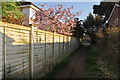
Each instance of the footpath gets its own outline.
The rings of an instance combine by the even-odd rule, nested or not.
[[[85,58],[87,53],[87,49],[85,48],[84,48],[77,50],[74,54],[74,56],[73,56],[68,64],[69,65],[67,65],[61,70],[59,70],[61,71],[57,73],[51,78],[83,78],[85,74],[85,69],[84,71],[85,65]]]

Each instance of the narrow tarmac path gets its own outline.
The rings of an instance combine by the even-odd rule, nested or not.
[[[85,66],[85,59],[87,51],[87,49],[83,48],[78,50],[77,49],[76,53],[73,53],[76,55],[73,56],[68,64],[69,65],[67,65],[59,72],[54,75],[53,78],[83,78],[85,74],[84,68]]]

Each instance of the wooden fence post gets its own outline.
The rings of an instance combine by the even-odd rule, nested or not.
[[[63,37],[63,50],[62,59],[64,59],[64,51],[65,53],[64,48],[64,35]]]
[[[61,62],[60,53],[60,49],[61,51],[60,46],[60,34],[59,36],[59,63]]]
[[[69,39],[69,35],[68,37],[68,52],[70,55],[70,48]]]
[[[69,56],[69,36],[67,36],[67,46],[68,52],[67,52]]]
[[[31,28],[30,37],[30,48],[29,61],[29,67],[30,71],[29,69],[30,72],[29,77],[32,78],[33,78],[33,59],[34,47],[34,28],[32,24]]]
[[[70,53],[71,55],[71,36],[69,39],[69,46],[70,48],[69,47]]]
[[[54,68],[54,32],[53,34],[53,49],[52,60],[52,68]]]
[[[3,49],[3,58],[4,62],[3,66],[4,70],[4,78],[6,79],[7,78],[7,74],[6,69],[7,71],[6,64],[6,30],[7,24],[5,24],[4,29],[4,36]]]
[[[45,75],[47,72],[47,68],[46,63],[47,65],[47,61],[46,58],[47,60],[46,55],[46,31],[45,33],[45,53],[44,51],[45,55]]]

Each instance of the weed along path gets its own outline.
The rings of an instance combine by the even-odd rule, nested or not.
[[[74,55],[71,59],[69,63],[61,70],[54,75],[53,78],[83,78],[85,74],[85,69],[84,71],[85,63],[85,58],[87,51],[87,49],[83,48],[78,50],[74,53]]]

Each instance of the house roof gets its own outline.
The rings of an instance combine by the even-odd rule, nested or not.
[[[42,11],[42,10],[31,2],[25,1],[19,1],[20,5],[19,3],[18,6],[28,5],[32,5],[38,9]]]
[[[20,5],[28,5],[33,3],[25,1],[20,1]]]
[[[119,16],[119,11],[120,11],[120,2],[118,2],[119,3],[114,5],[114,6],[109,17],[108,20],[105,22],[104,26],[111,21],[111,18],[114,16],[114,17],[116,16],[117,17],[120,18],[120,16]],[[117,11],[116,10],[117,10]],[[119,11],[118,11],[119,10]],[[118,11],[118,12],[117,11]],[[117,13],[116,13],[117,12]]]
[[[115,4],[111,13],[107,21],[108,22],[112,16],[113,13],[116,8],[120,8],[120,5],[119,4]]]

